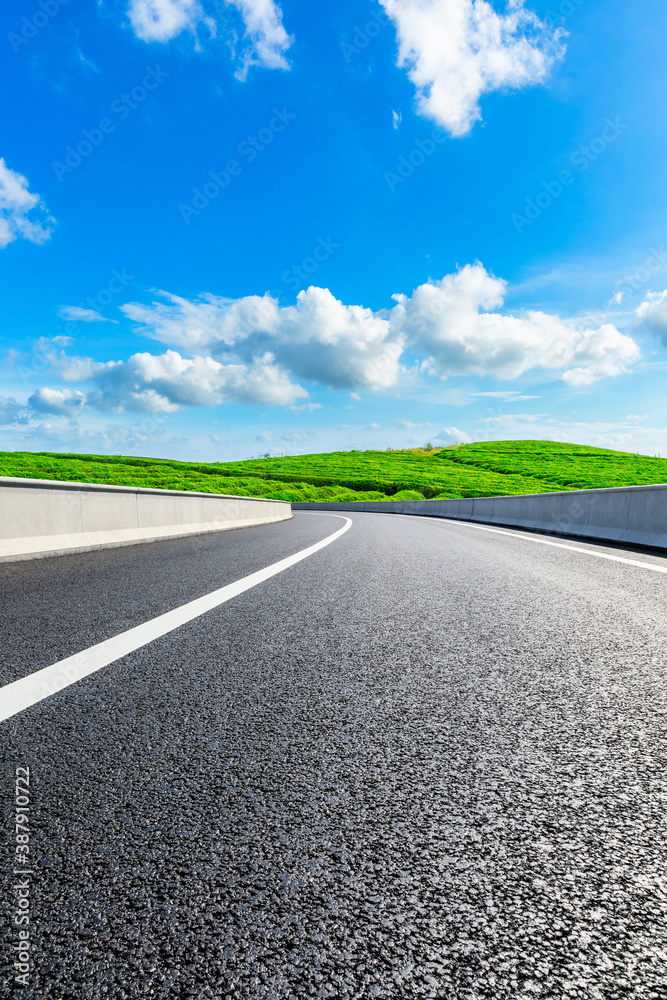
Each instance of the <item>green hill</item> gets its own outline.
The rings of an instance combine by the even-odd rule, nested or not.
[[[460,445],[435,450],[357,451],[258,459],[227,463],[195,463],[146,458],[18,452],[0,452],[0,475],[6,476],[138,486],[274,498],[294,501],[363,500],[452,498],[517,494],[662,483],[667,481],[667,459],[658,458],[584,446],[543,441],[502,441]]]

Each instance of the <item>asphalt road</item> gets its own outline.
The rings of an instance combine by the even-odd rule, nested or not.
[[[667,998],[667,575],[586,553],[624,555],[649,565],[666,566],[667,559],[572,542],[582,553],[439,520],[362,513],[343,536],[305,561],[2,723],[2,814],[7,832],[0,996],[91,998],[406,998],[607,1000]],[[340,518],[304,512],[279,525],[0,567],[2,685],[299,551],[341,527]],[[29,986],[12,985],[14,777],[17,766],[31,770],[30,901],[32,959]]]

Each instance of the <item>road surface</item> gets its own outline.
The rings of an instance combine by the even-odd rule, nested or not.
[[[426,518],[355,513],[348,531],[309,557],[2,722],[7,871],[0,996],[92,998],[388,998],[644,1000],[667,997],[667,559],[660,556]],[[289,523],[0,567],[1,686],[18,680],[301,551],[342,528],[341,517],[302,511]],[[12,984],[11,952],[16,940],[13,858],[15,768],[30,768],[30,985]]]

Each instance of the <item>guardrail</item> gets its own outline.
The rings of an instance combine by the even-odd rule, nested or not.
[[[667,550],[667,485],[643,486],[481,498],[421,501],[394,501],[347,503],[292,503],[293,510],[328,510],[408,514],[466,520],[511,527],[520,527],[543,533],[578,537]]]
[[[92,484],[0,477],[0,561],[13,561],[181,537],[188,535],[273,523],[293,517],[290,504],[283,501],[211,494]]]

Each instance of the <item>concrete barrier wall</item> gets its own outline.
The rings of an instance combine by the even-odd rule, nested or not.
[[[458,519],[530,529],[539,532],[667,549],[667,485],[656,485],[514,496],[452,500],[367,502],[355,503],[293,503],[292,509],[355,511],[408,514]]]
[[[292,517],[290,504],[283,501],[175,491],[0,477],[0,561],[10,561],[89,550],[277,522]]]

